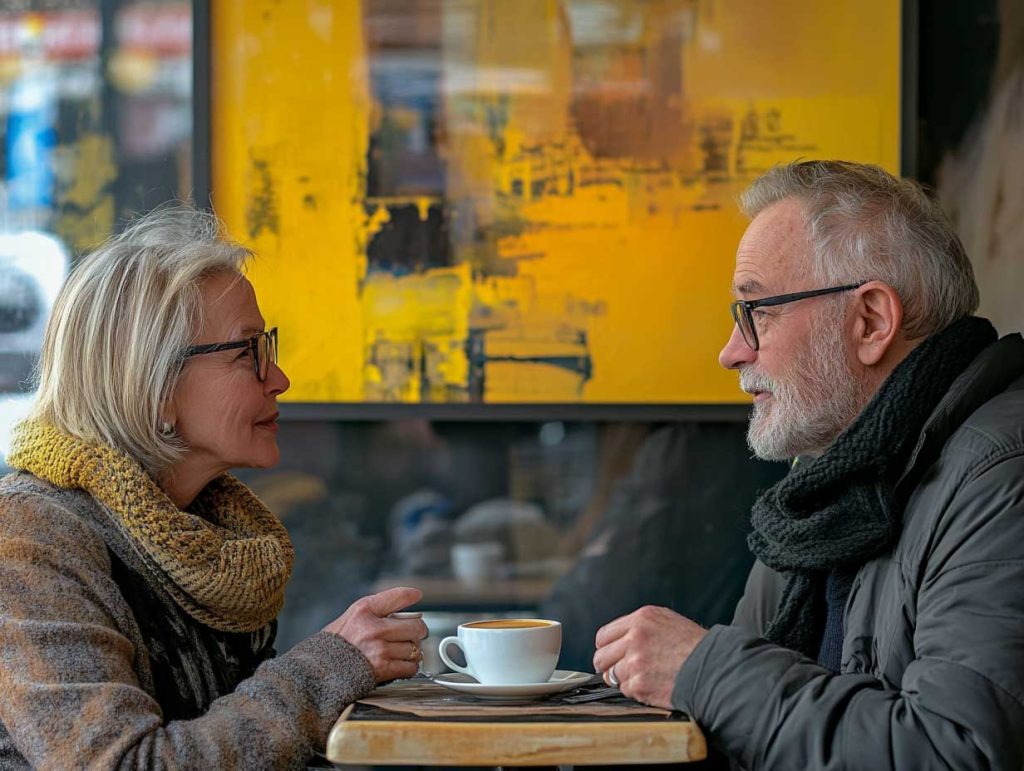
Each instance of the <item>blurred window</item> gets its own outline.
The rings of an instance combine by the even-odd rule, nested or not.
[[[6,0],[0,13],[0,460],[7,451],[11,426],[26,413],[31,399],[30,380],[51,306],[75,258],[108,237],[133,212],[144,211],[172,198],[187,198],[191,195],[192,81],[192,3],[180,0],[113,1],[87,0]]]
[[[745,544],[754,496],[785,473],[786,465],[752,461],[745,443],[745,423],[607,423],[554,421],[446,422],[399,420],[387,422],[286,421],[280,427],[281,464],[273,469],[236,472],[283,521],[291,536],[298,556],[279,625],[278,650],[285,650],[316,631],[358,597],[396,585],[417,586],[425,592],[420,606],[432,637],[422,646],[428,671],[442,671],[436,645],[465,620],[504,615],[539,615],[564,621],[561,667],[589,670],[597,627],[648,603],[682,610],[705,625],[730,621],[753,558]]]

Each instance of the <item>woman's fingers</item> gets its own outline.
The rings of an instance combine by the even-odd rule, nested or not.
[[[388,682],[393,680],[410,678],[416,675],[418,670],[418,662],[412,662],[389,660],[383,664],[380,668],[374,667],[374,671],[378,683]]]
[[[416,674],[419,664],[422,659],[422,652],[418,644],[411,641],[389,642],[378,639],[374,639],[360,646],[360,650],[370,663],[378,682],[402,678],[411,677]]]
[[[422,658],[422,653],[419,644],[407,641],[401,642],[392,642],[386,643],[386,649],[388,657],[392,660],[397,661],[406,661],[414,663],[418,663]]]
[[[384,619],[380,634],[382,639],[393,642],[405,640],[418,641],[428,637],[428,628],[422,620],[402,620]]]
[[[412,587],[395,587],[378,593],[364,597],[357,601],[357,604],[363,604],[375,615],[379,617],[385,617],[390,614],[413,605],[422,599],[422,591]]]
[[[408,587],[397,587],[358,600],[340,617],[326,627],[326,631],[341,635],[360,650],[370,663],[378,682],[413,676],[422,657],[419,644],[429,633],[419,613],[400,610],[419,601],[423,595],[419,590]]]

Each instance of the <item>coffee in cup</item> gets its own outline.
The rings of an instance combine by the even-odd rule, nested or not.
[[[549,681],[556,667],[561,645],[561,624],[556,621],[540,619],[497,619],[472,622],[460,625],[457,630],[457,636],[444,637],[439,646],[440,657],[452,670],[468,674],[484,685],[510,685],[544,683]],[[452,646],[459,648],[466,660],[466,666],[461,666],[452,661],[446,652]]]

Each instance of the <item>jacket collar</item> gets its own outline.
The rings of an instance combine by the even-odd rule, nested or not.
[[[1013,382],[1024,375],[1024,339],[1018,332],[1004,337],[986,348],[954,382],[926,421],[904,471],[896,485],[897,499],[904,501],[920,475],[933,463],[952,434],[982,405],[1009,388]]]

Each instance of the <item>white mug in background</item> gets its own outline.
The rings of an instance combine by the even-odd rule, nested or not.
[[[451,546],[450,559],[453,574],[458,581],[469,584],[479,584],[496,576],[504,553],[504,546],[498,542],[482,542],[480,543],[458,543]]]
[[[549,681],[556,667],[560,651],[562,630],[560,622],[540,619],[498,619],[487,621],[478,621],[460,625],[455,636],[443,638],[439,646],[439,656],[453,670],[468,674],[484,685],[512,685],[545,683]],[[461,666],[452,661],[446,652],[452,646],[459,648],[466,660],[466,666]]]

